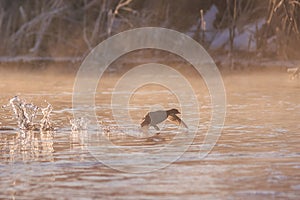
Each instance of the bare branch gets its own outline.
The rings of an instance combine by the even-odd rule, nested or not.
[[[300,6],[300,2],[295,0],[294,1],[290,1],[290,4],[295,4],[299,6]]]
[[[108,16],[109,20],[107,21],[109,21],[109,25],[107,29],[108,35],[111,35],[111,33],[113,25],[115,18],[119,13],[119,10],[122,9],[126,8],[126,6],[130,4],[133,1],[131,0],[121,0],[117,5],[114,11],[110,10]]]
[[[282,0],[278,3],[277,4],[274,9],[273,12],[276,12],[279,7],[283,4],[284,0]]]
[[[89,8],[93,6],[99,2],[99,0],[94,0],[92,1],[88,2],[90,3],[85,4],[83,8],[84,10],[88,10]]]
[[[132,2],[132,0],[121,0],[118,4],[114,12],[115,15],[117,15],[119,10],[126,6]]]
[[[89,50],[92,50],[92,48],[89,40],[87,36],[86,20],[86,12],[83,17],[83,37],[84,41],[86,44]]]
[[[48,17],[53,17],[61,12],[67,8],[69,6],[65,6],[60,8],[59,8],[51,10],[52,11],[42,13],[28,22],[23,24],[18,30],[18,31],[14,33],[11,37],[12,42],[13,41],[17,41],[16,40],[20,39],[21,35],[25,33],[30,28],[36,25],[45,19],[50,18]]]
[[[24,8],[21,6],[20,5],[19,9],[21,16],[23,20],[23,21],[27,21],[27,14],[25,12]]]
[[[38,31],[36,41],[34,47],[33,47],[28,51],[32,52],[36,52],[39,48],[41,43],[44,36],[44,34],[47,29],[51,23],[53,17],[49,17],[48,19],[44,19],[41,24],[39,32]]]
[[[101,5],[100,10],[99,8],[99,13],[95,23],[91,38],[91,41],[94,41],[95,38],[98,33],[99,32],[101,19],[103,18],[103,14],[105,11],[105,5]]]
[[[271,21],[273,17],[273,15],[274,11],[273,13],[275,6],[275,0],[270,0],[269,3],[269,11],[267,21],[267,22],[265,23],[270,24]]]

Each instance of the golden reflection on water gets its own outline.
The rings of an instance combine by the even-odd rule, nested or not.
[[[199,147],[202,142],[210,122],[211,112],[210,98],[204,83],[198,82],[198,78],[191,79],[200,105],[200,118],[199,131],[193,143],[185,154],[178,160],[168,167],[151,173],[141,174],[124,174],[105,166],[98,161],[88,152],[84,143],[84,136],[89,133],[85,131],[72,132],[69,120],[72,116],[72,88],[75,77],[67,75],[58,75],[52,76],[0,74],[1,86],[0,106],[6,104],[11,97],[18,95],[36,104],[46,100],[53,105],[53,112],[51,117],[57,130],[48,132],[9,130],[0,130],[0,192],[0,198],[22,198],[33,199],[38,197],[53,198],[135,198],[139,199],[172,197],[182,199],[186,198],[221,199],[297,199],[300,195],[300,161],[299,146],[300,142],[299,131],[300,108],[299,104],[300,80],[291,81],[286,74],[259,72],[227,75],[223,76],[226,89],[227,99],[227,112],[225,125],[222,134],[212,152],[203,160],[198,159]],[[104,132],[105,136],[115,144],[134,147],[138,145],[154,148],[171,141],[176,129],[170,124],[166,123],[166,131],[162,134],[151,139],[135,138],[129,136],[113,122],[111,110],[109,106],[112,89],[118,77],[114,75],[103,79],[99,85],[96,96],[97,110],[98,117],[106,128]],[[137,94],[132,96],[130,107],[135,108],[130,111],[130,115],[137,124],[147,110],[147,106],[156,102],[163,102],[164,107],[177,105],[176,98],[170,95],[166,98],[159,95],[145,96]],[[17,128],[17,124],[12,118],[12,113],[6,110],[0,109],[0,127],[7,126]]]
[[[1,156],[3,162],[12,162],[17,161],[32,162],[30,161],[50,162],[54,160],[53,155],[54,150],[53,147],[53,132],[46,132],[20,131],[15,133],[1,133],[0,136],[2,153]]]

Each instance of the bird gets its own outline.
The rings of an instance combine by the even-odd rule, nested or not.
[[[161,110],[150,112],[147,113],[143,119],[141,126],[142,128],[146,126],[148,127],[152,126],[158,131],[160,130],[158,126],[156,125],[168,119],[169,120],[179,125],[183,125],[185,128],[189,128],[187,126],[176,114],[180,114],[180,112],[176,109],[172,108],[174,109],[166,110]]]

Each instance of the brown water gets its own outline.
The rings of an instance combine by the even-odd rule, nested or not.
[[[93,157],[80,139],[83,133],[87,135],[89,131],[72,131],[69,121],[72,117],[72,89],[74,81],[74,75],[57,74],[51,75],[11,73],[2,72],[0,76],[0,105],[7,104],[9,99],[17,95],[37,105],[45,106],[44,99],[53,105],[52,120],[56,131],[21,131],[17,129],[17,123],[10,109],[1,109],[0,116],[1,127],[13,127],[17,130],[0,130],[0,199],[37,199],[41,198],[66,199],[174,199],[298,199],[300,195],[300,103],[300,80],[291,81],[286,74],[262,72],[256,73],[243,73],[223,76],[227,95],[227,114],[223,131],[215,147],[205,159],[200,159],[198,155],[206,130],[210,123],[210,98],[203,82],[196,77],[190,79],[195,89],[200,106],[200,121],[199,130],[194,141],[184,155],[171,164],[165,163],[165,158],[156,159],[155,163],[168,166],[161,169],[146,173],[126,173],[115,170]],[[132,127],[117,127],[112,118],[110,99],[114,84],[118,77],[113,75],[105,77],[96,96],[98,118],[105,128],[104,133],[115,145],[126,146],[134,150],[141,146],[151,150],[155,150],[170,142],[179,131],[180,135],[182,130],[166,122],[165,127],[161,134],[150,138],[131,137]],[[165,107],[179,107],[177,99],[164,88],[156,86],[141,88],[130,100],[130,115],[138,126],[139,120],[147,111],[147,105],[159,103]],[[132,165],[143,160],[127,160]],[[109,158],[115,159],[114,153],[107,152]],[[187,118],[187,123],[195,119]]]

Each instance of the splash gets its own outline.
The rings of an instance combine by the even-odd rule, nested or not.
[[[80,117],[75,119],[70,119],[71,129],[72,131],[76,131],[87,130],[87,125],[88,127],[89,120],[84,117]]]
[[[53,108],[51,104],[47,102],[46,103],[48,104],[46,108],[41,108],[42,114],[43,116],[41,120],[40,121],[40,129],[43,130],[47,130],[45,131],[52,130],[53,130],[53,127],[50,119],[50,115],[52,111]]]
[[[16,118],[17,119],[19,128],[23,130],[30,130],[35,129],[33,121],[36,116],[38,108],[38,107],[33,104],[29,104],[24,101],[17,96],[16,96],[11,99],[10,98],[9,104],[12,108]]]
[[[26,103],[26,101],[22,99],[17,96],[15,96],[9,100],[9,104],[6,106],[10,106],[12,108],[18,123],[19,128],[22,130],[40,130],[44,131],[53,130],[53,126],[52,126],[50,118],[50,114],[52,110],[52,105],[47,102],[49,105],[45,108],[40,108],[32,103]],[[39,110],[41,111],[42,115],[42,119],[37,122],[35,122],[35,120],[39,114]]]

